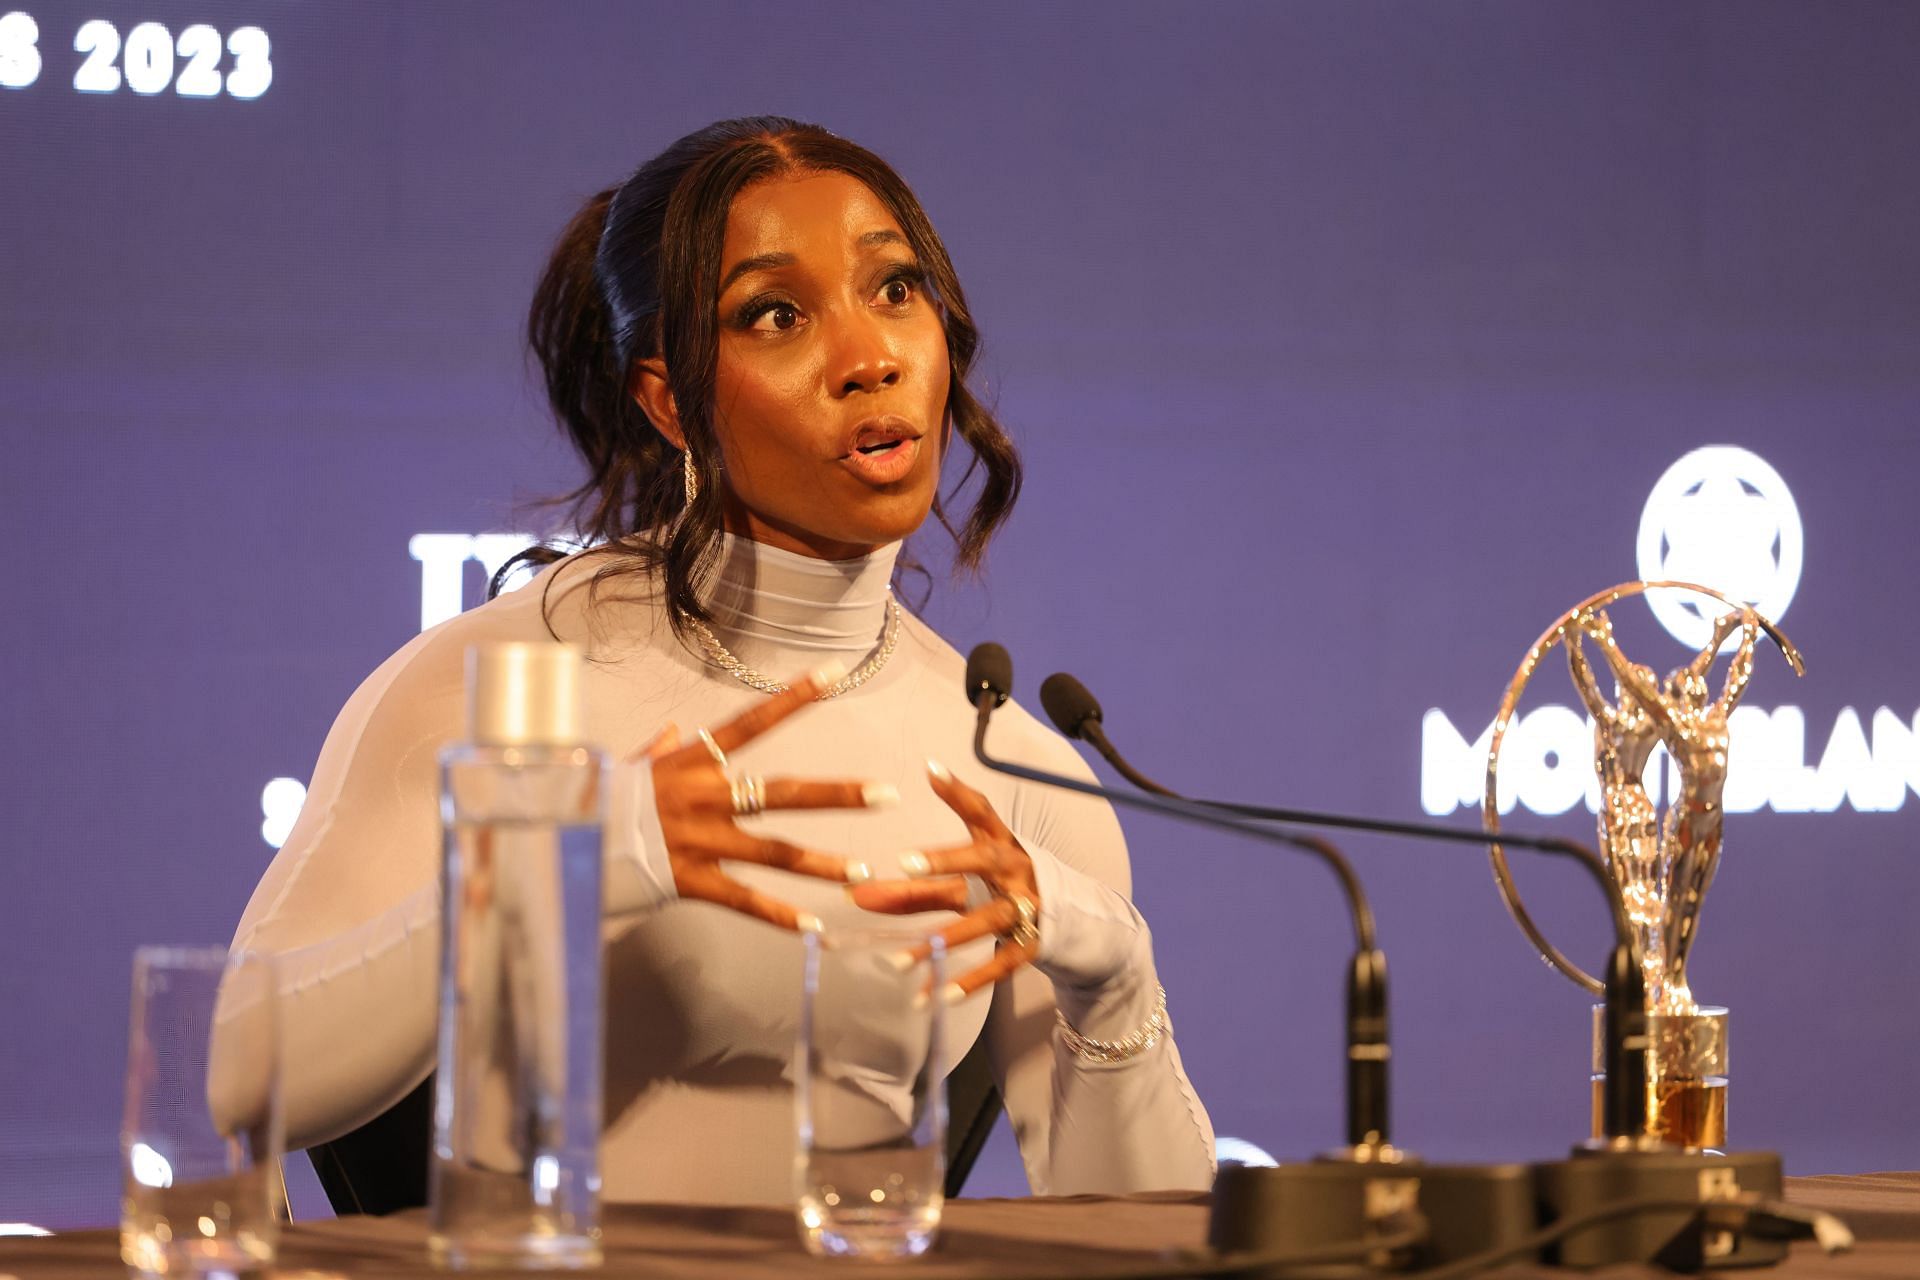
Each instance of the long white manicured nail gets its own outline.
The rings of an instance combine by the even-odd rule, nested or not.
[[[837,683],[846,676],[848,668],[844,662],[838,659],[831,659],[810,673],[809,679],[820,687],[829,687]]]
[[[903,950],[883,957],[882,963],[896,973],[904,973],[910,970],[919,962],[911,950]]]
[[[915,993],[910,1003],[912,1009],[917,1012],[926,1009],[930,1002],[929,992],[924,988]]]
[[[821,934],[824,930],[824,926],[819,917],[810,913],[801,912],[797,913],[796,922],[797,928],[804,933]]]
[[[912,878],[924,877],[932,873],[931,862],[926,855],[917,851],[910,851],[901,855],[899,861],[900,869],[905,876]]]
[[[957,983],[948,983],[941,990],[941,1000],[946,1006],[951,1006],[966,998],[968,994],[966,990]]]
[[[888,807],[899,803],[901,796],[896,785],[884,783],[865,783],[860,790],[863,806],[870,808]]]
[[[952,776],[950,770],[939,761],[929,758],[926,762],[927,772],[935,779],[942,782],[949,781]]]
[[[859,861],[848,861],[844,867],[844,880],[847,885],[856,885],[864,883],[873,878],[873,872],[869,864]]]

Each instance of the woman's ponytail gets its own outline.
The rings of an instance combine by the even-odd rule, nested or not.
[[[627,365],[615,342],[614,326],[597,268],[604,226],[618,187],[596,193],[573,215],[557,239],[534,292],[527,325],[529,347],[539,364],[551,409],[588,469],[582,484],[556,501],[572,506],[574,536],[584,543],[617,545],[651,561],[658,552],[634,536],[653,526],[678,498],[663,478],[678,475],[678,455],[654,429],[627,390]],[[509,574],[523,565],[541,566],[563,558],[565,553],[543,544],[516,555],[494,577],[489,594],[497,594]]]
[[[675,452],[655,431],[628,392],[626,366],[615,347],[609,313],[596,268],[602,231],[616,188],[595,194],[573,217],[559,237],[535,291],[528,318],[528,342],[541,367],[551,408],[589,469],[584,482],[567,497],[574,503],[578,534],[592,542],[614,542],[647,527],[658,505],[650,501],[662,471],[671,474],[678,462],[665,456]]]

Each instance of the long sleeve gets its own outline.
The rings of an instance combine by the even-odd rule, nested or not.
[[[1105,1040],[1122,1039],[1142,1026],[1154,1012],[1159,988],[1150,931],[1130,900],[1127,854],[1117,821],[1107,805],[1081,797],[1021,791],[1009,823],[1033,859],[1041,900],[1039,954],[1032,971],[1024,971],[995,996],[987,1031],[1033,1190],[1040,1195],[1206,1188],[1213,1177],[1213,1132],[1206,1112],[1186,1074],[1170,1028],[1153,1047],[1121,1062],[1091,1062],[1071,1052],[1056,1026],[1055,1009],[1083,1034]],[[1090,777],[1083,764],[1061,743],[1046,766]]]
[[[278,959],[288,1142],[296,1148],[337,1137],[385,1110],[425,1078],[434,1060],[440,940],[438,750],[460,735],[464,715],[462,663],[467,644],[500,637],[486,619],[470,615],[413,641],[370,676],[341,710],[321,752],[299,820],[253,894],[233,939],[233,949],[267,952]],[[645,765],[615,767],[609,790],[605,898],[610,917],[642,912],[673,897]]]
[[[321,752],[300,818],[253,894],[237,930],[232,947],[273,954],[278,963],[288,1144],[302,1147],[340,1135],[391,1105],[427,1076],[433,1057],[439,938],[437,784],[437,749],[458,734],[460,695],[456,669],[443,671],[431,634],[418,639],[378,669],[342,708]]]

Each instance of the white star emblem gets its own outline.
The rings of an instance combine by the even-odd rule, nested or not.
[[[1803,532],[1797,508],[1783,478],[1756,453],[1734,446],[1709,446],[1690,452],[1673,464],[1654,486],[1642,515],[1638,545],[1638,569],[1640,578],[1684,580],[1711,587],[1777,621],[1784,613],[1798,584],[1803,551]],[[1725,610],[1718,602],[1673,592],[1651,592],[1645,597],[1659,622],[1683,644],[1696,648],[1709,641],[1713,619]]]

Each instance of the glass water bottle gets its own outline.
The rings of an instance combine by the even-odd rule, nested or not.
[[[582,657],[562,644],[504,644],[470,649],[467,656],[468,740],[442,752],[444,850],[440,1011],[430,1202],[430,1254],[439,1265],[462,1268],[595,1266],[600,1262],[598,1141],[600,1136],[602,1059],[601,850],[605,763],[602,753],[581,743]]]

